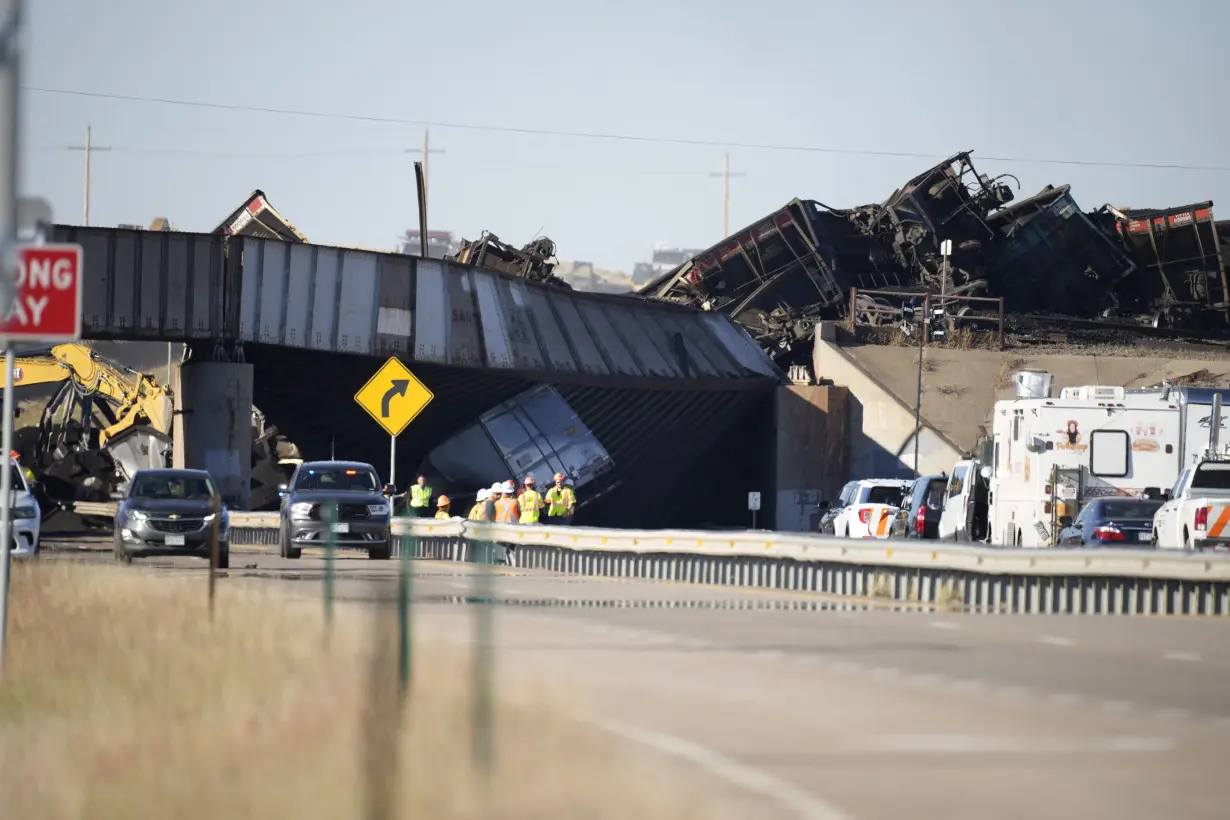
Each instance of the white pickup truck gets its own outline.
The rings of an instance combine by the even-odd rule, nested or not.
[[[903,492],[912,482],[893,479],[866,479],[858,481],[848,494],[843,494],[843,505],[833,521],[834,532],[838,537],[857,538],[888,538],[891,532],[891,524],[901,506]]]
[[[1155,547],[1167,549],[1201,550],[1205,549],[1230,548],[1230,461],[1203,461],[1182,472],[1154,517],[1152,539]]]

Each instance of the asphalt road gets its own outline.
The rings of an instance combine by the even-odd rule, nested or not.
[[[492,582],[498,599],[496,631],[501,686],[531,686],[542,679],[567,686],[586,715],[646,753],[682,760],[754,807],[757,818],[1116,818],[1224,818],[1230,807],[1230,622],[1222,620],[966,614],[846,602],[810,594],[587,578],[501,567]],[[467,643],[472,633],[474,566],[421,560],[414,563],[415,631],[438,640]],[[299,562],[236,549],[226,583],[271,583],[291,595],[320,596],[324,561],[308,552]],[[359,604],[389,600],[398,565],[344,554],[338,562],[338,598]],[[203,572],[204,563],[189,558],[145,561],[169,572]],[[104,554],[51,550],[49,560],[108,560]]]

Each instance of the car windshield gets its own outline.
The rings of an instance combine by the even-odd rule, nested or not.
[[[355,469],[340,469],[336,468],[320,469],[302,469],[295,486],[295,490],[325,491],[379,492],[380,486],[377,478],[371,470]]]
[[[1102,502],[1098,511],[1102,519],[1151,519],[1161,506],[1161,502],[1139,500],[1118,500]]]
[[[211,500],[215,494],[213,484],[208,478],[200,476],[168,475],[138,475],[134,479],[130,494],[131,498],[158,500]]]
[[[11,474],[11,486],[13,491],[21,492],[25,490],[25,486],[21,468],[14,464],[10,464]]]

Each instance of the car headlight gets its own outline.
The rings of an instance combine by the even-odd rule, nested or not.
[[[13,519],[32,519],[38,517],[38,512],[33,506],[25,505],[11,508],[11,514]]]
[[[132,523],[138,523],[146,520],[148,516],[146,513],[139,510],[129,510],[127,513],[127,520]]]
[[[305,519],[309,517],[312,506],[312,504],[307,502],[298,502],[290,505],[289,509],[292,517],[295,518]]]
[[[379,503],[377,504],[372,504],[368,505],[368,512],[370,516],[385,516],[389,514],[389,505],[385,503]]]

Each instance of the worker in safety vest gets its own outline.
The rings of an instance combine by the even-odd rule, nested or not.
[[[490,495],[490,491],[485,488],[479,490],[476,497],[476,501],[469,514],[468,520],[475,521],[481,521],[485,520],[485,504]]]
[[[506,482],[501,489],[502,498],[496,502],[496,521],[500,523],[517,523],[520,518],[520,509],[517,498],[515,496],[516,489],[512,482]]]
[[[437,519],[448,519],[453,517],[450,510],[451,502],[447,495],[441,495],[438,500],[437,505],[438,509],[434,517]]]
[[[524,489],[518,499],[520,507],[520,513],[519,524],[538,524],[541,512],[545,505],[542,496],[535,490],[535,478],[529,474],[524,480]]]
[[[417,517],[427,517],[430,513],[431,501],[433,494],[432,488],[426,484],[425,476],[419,474],[416,484],[410,488],[410,500],[409,504],[411,515]]]
[[[28,484],[32,486],[35,482],[35,476],[31,469],[20,464],[20,454],[15,450],[10,450],[10,458],[18,465],[25,477]]]
[[[575,493],[570,486],[565,486],[565,476],[561,473],[554,473],[554,485],[545,493],[545,502],[547,506],[547,525],[566,525],[570,523],[575,510]]]

